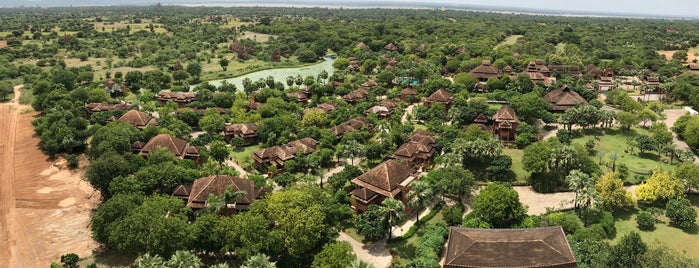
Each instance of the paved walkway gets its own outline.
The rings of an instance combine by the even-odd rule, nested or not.
[[[391,237],[393,238],[401,236],[408,232],[408,231],[415,223],[415,216],[411,214],[412,215],[408,215],[405,222],[399,226],[394,227],[391,232]],[[420,219],[424,218],[427,214],[429,214],[431,210],[430,208],[426,208],[420,212]]]
[[[559,210],[573,208],[575,196],[575,192],[567,192],[547,193],[547,194],[535,192],[531,186],[515,186],[514,189],[519,195],[520,202],[528,207],[528,215],[538,215],[544,213],[546,213],[547,209],[554,210]]]
[[[410,105],[405,109],[404,113],[401,118],[401,123],[405,124],[408,123],[407,116],[408,114],[412,114],[413,113],[413,109],[418,105],[419,105],[419,103],[415,103],[415,104]]]
[[[243,178],[247,178],[247,173],[235,160],[231,159],[227,159],[224,163],[226,166],[230,166],[234,168],[237,172],[238,171],[240,177]]]
[[[386,240],[384,239],[378,241],[371,244],[366,245],[356,240],[344,232],[340,232],[337,241],[341,241],[348,242],[352,246],[353,250],[356,255],[358,259],[362,261],[372,265],[376,268],[386,268],[391,266],[392,257],[390,253],[386,247]]]
[[[677,120],[680,117],[686,113],[686,111],[682,109],[670,109],[668,110],[664,110],[665,117],[664,121],[668,128],[671,128]],[[673,136],[673,142],[677,147],[679,149],[684,150],[688,150],[691,148],[683,141],[678,139],[676,133],[670,129]],[[694,159],[695,164],[699,164],[699,159],[695,154]]]

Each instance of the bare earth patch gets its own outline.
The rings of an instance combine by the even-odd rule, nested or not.
[[[4,48],[7,47],[7,41],[3,40],[0,40],[0,48]]]
[[[0,267],[47,267],[52,262],[59,261],[61,255],[72,252],[84,257],[92,255],[98,244],[92,240],[89,228],[91,211],[97,207],[100,199],[99,193],[91,188],[89,184],[81,179],[83,171],[69,171],[59,160],[55,166],[38,148],[39,139],[34,137],[31,122],[37,113],[20,113],[26,107],[16,104],[20,93],[17,86],[15,92],[16,97],[12,103],[0,104],[0,186],[0,251]]]
[[[266,42],[271,38],[269,37],[274,37],[276,38],[278,36],[266,34],[253,32],[249,31],[244,31],[240,37],[240,39],[244,39],[247,38],[253,40],[257,42],[262,42],[262,43]]]

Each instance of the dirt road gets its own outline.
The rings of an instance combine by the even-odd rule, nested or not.
[[[21,86],[16,86],[15,97],[11,102],[0,104],[0,268],[9,267],[48,267],[52,261],[59,261],[60,255],[73,252],[82,257],[89,256],[98,245],[92,240],[89,230],[90,211],[99,203],[99,195],[85,181],[81,180],[81,172],[66,169],[64,163],[53,163],[38,148],[39,139],[33,136],[33,128],[31,122],[36,114],[21,112],[29,107],[18,104]]]

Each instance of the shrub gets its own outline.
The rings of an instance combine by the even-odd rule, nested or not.
[[[692,227],[696,224],[697,212],[693,209],[689,200],[685,198],[680,199],[673,199],[668,202],[666,206],[666,210],[665,214],[670,220],[672,224],[681,228],[688,228]]]
[[[579,229],[583,227],[581,220],[575,215],[571,213],[561,212],[555,212],[549,213],[546,217],[546,221],[548,222],[548,226],[556,226],[560,225],[562,227],[566,234],[573,234]]]
[[[456,226],[462,223],[463,219],[463,214],[464,208],[462,204],[458,204],[457,206],[453,207],[447,207],[443,209],[442,214],[444,219],[449,226]]]
[[[440,224],[430,224],[425,227],[423,235],[420,240],[420,241],[415,250],[416,256],[423,257],[430,257],[434,259],[437,259],[441,250],[443,246],[444,242],[448,235],[448,229],[446,225]]]
[[[655,219],[652,214],[646,211],[641,211],[636,217],[636,219],[639,229],[644,230],[653,230],[655,227]]]
[[[77,155],[73,154],[69,154],[67,157],[68,166],[71,170],[72,169],[78,168],[79,164],[79,160]]]

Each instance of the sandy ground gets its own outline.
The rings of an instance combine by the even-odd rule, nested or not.
[[[31,122],[36,114],[20,112],[30,107],[16,104],[20,94],[18,85],[15,89],[15,98],[11,103],[0,104],[0,166],[2,170],[0,180],[0,267],[47,267],[53,261],[59,261],[61,255],[73,252],[83,257],[92,255],[98,244],[92,240],[89,228],[90,213],[99,203],[100,196],[87,182],[82,180],[82,172],[67,170],[65,160],[51,161],[38,149],[39,138],[33,136],[33,129]]]
[[[343,232],[340,232],[339,236],[336,241],[344,241],[350,243],[358,259],[371,265],[376,268],[386,268],[391,266],[392,257],[390,253],[386,248],[386,240],[384,239],[378,241],[371,244],[366,245],[361,243],[357,241],[347,234]]]
[[[3,41],[5,40],[1,41],[0,42],[0,48],[4,48],[7,47],[7,41]]]

